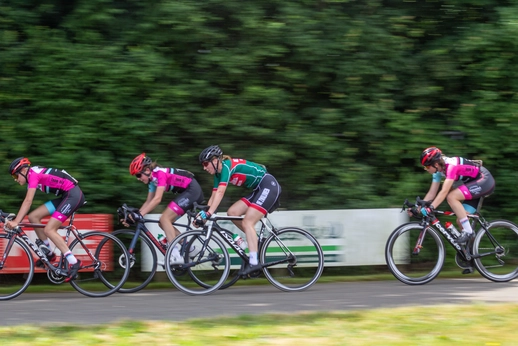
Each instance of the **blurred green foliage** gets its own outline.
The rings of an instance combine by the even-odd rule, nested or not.
[[[518,60],[518,3],[511,1],[488,0],[400,1],[389,0],[253,1],[217,0],[193,1],[160,0],[147,2],[132,0],[3,0],[0,6],[0,165],[6,174],[0,175],[0,209],[16,211],[26,191],[13,183],[6,170],[11,159],[25,154],[36,164],[65,169],[78,179],[89,202],[82,211],[112,213],[122,203],[138,205],[146,198],[146,188],[127,173],[130,161],[143,150],[164,166],[184,168],[196,174],[208,197],[212,179],[197,162],[198,153],[206,146],[218,143],[227,154],[265,164],[283,185],[282,207],[290,209],[315,209],[399,207],[404,199],[425,194],[432,178],[419,167],[418,156],[426,146],[437,145],[448,155],[481,159],[498,180],[495,194],[484,204],[489,214],[513,220],[518,201],[515,191],[518,125],[516,68]],[[231,187],[226,205],[245,192]],[[42,202],[50,197],[39,194]]]

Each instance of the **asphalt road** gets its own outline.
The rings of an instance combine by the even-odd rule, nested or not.
[[[0,325],[64,323],[95,324],[125,320],[160,320],[179,321],[192,318],[204,317],[233,316],[247,314],[274,313],[287,313],[299,311],[352,310],[415,305],[446,304],[464,304],[472,302],[518,302],[518,281],[507,283],[495,283],[479,278],[474,279],[464,278],[462,279],[437,279],[425,286],[408,286],[396,281],[365,282],[317,284],[305,292],[291,293],[282,292],[271,286],[234,287],[205,296],[189,296],[173,289],[160,291],[148,290],[131,294],[117,294],[104,298],[90,298],[75,292],[69,293],[36,294],[26,293],[12,300],[0,302]]]

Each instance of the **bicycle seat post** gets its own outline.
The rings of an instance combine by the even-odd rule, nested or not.
[[[69,226],[73,225],[73,221],[75,216],[75,212],[73,212],[69,219]]]

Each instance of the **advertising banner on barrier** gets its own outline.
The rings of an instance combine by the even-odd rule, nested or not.
[[[74,220],[74,226],[82,233],[93,231],[111,232],[113,228],[113,215],[107,214],[76,214]],[[3,272],[18,273],[27,272],[28,266],[27,259],[19,254],[11,253],[9,255],[10,262],[14,257],[19,259],[16,261],[17,267],[8,269],[4,268]],[[28,227],[23,230],[33,242],[36,240],[36,234],[34,230]],[[94,242],[90,242],[86,244],[89,249],[93,251],[95,250],[98,243]],[[6,244],[4,239],[0,239],[0,255],[2,255]],[[56,248],[54,244],[51,244],[51,249],[59,256],[61,255],[60,250]],[[44,269],[36,268],[35,273],[42,273],[46,272]],[[42,220],[42,224],[46,224],[49,218],[47,217]],[[65,230],[59,230],[59,232],[63,237],[65,234]],[[34,262],[37,258],[36,255],[31,251]],[[27,218],[23,220],[24,224],[29,222]],[[111,253],[106,253],[105,256],[111,256]],[[68,221],[63,224],[68,226]],[[82,259],[80,254],[77,258]]]
[[[288,227],[297,227],[307,230],[316,237],[323,249],[326,267],[335,266],[385,265],[384,251],[386,242],[391,232],[400,225],[408,221],[407,213],[401,213],[401,208],[392,208],[390,209],[359,209],[337,210],[276,211],[268,217],[277,228]],[[218,223],[231,231],[237,233],[246,238],[244,234],[229,221]],[[164,233],[155,222],[145,224],[155,236]],[[142,271],[150,270],[149,256],[143,255]],[[146,218],[158,220],[161,214],[148,214]],[[177,221],[181,224],[186,224],[186,215]],[[163,263],[163,255],[157,252],[159,262]],[[233,251],[229,251],[232,258],[238,257]],[[177,227],[182,233],[184,228]],[[159,266],[158,271],[164,270]]]

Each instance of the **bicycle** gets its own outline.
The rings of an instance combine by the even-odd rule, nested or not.
[[[262,272],[258,270],[248,276],[239,274],[250,259],[245,251],[235,242],[230,231],[218,224],[219,221],[243,220],[242,216],[226,216],[212,215],[204,226],[202,230],[192,230],[177,237],[169,247],[166,253],[166,258],[170,258],[174,246],[179,245],[181,249],[180,253],[184,256],[185,264],[181,264],[166,266],[166,273],[171,282],[182,292],[192,295],[202,295],[209,294],[221,288],[229,287],[241,278],[256,277]],[[268,218],[264,217],[260,221],[261,225],[258,236],[258,255],[263,274],[273,286],[283,291],[301,291],[310,287],[319,279],[324,267],[324,255],[321,247],[316,238],[306,231],[300,228],[288,227],[279,229],[275,228]],[[241,258],[240,269],[236,271],[229,278],[232,262],[226,244]],[[201,250],[194,258],[190,258],[189,250],[192,246],[200,246]],[[174,275],[177,269],[187,270],[188,276]],[[197,206],[198,209],[207,209],[207,206]],[[312,264],[316,261],[316,267]]]
[[[105,297],[115,292],[123,285],[129,274],[128,253],[123,243],[109,233],[96,231],[80,233],[73,224],[75,212],[70,218],[69,225],[59,227],[65,231],[65,240],[67,244],[71,241],[69,248],[76,257],[81,260],[81,267],[76,278],[70,281],[75,290],[88,297]],[[0,210],[0,225],[6,233],[0,233],[0,300],[7,300],[15,298],[24,292],[30,284],[34,276],[35,268],[34,260],[31,251],[41,260],[47,273],[48,279],[54,284],[62,284],[68,276],[68,261],[62,256],[52,264],[40,248],[28,237],[22,228],[44,228],[45,224],[21,223],[12,230],[7,228],[5,222],[15,219],[15,214],[5,213]],[[119,266],[120,261],[123,265]]]
[[[120,229],[113,232],[112,234],[120,239],[124,244],[129,253],[130,263],[130,277],[127,281],[124,286],[118,290],[122,293],[133,293],[143,289],[151,282],[158,268],[158,265],[165,267],[164,263],[159,263],[157,255],[157,251],[165,256],[167,247],[158,240],[145,225],[145,223],[158,223],[158,220],[145,219],[140,214],[138,208],[130,207],[124,204],[117,210],[119,219],[135,225],[135,229]],[[190,224],[191,218],[188,213],[187,224],[173,223],[175,226],[191,230]],[[151,267],[146,268],[142,268],[141,263],[146,255]],[[176,267],[175,273],[178,275],[184,274]],[[134,286],[136,281],[140,284]]]
[[[472,272],[473,266],[486,279],[496,282],[506,282],[518,278],[518,226],[507,220],[500,220],[486,221],[479,212],[484,198],[480,199],[475,213],[467,213],[473,229],[478,228],[475,232],[475,236],[467,244],[459,245],[456,241],[457,234],[444,227],[436,215],[455,216],[454,212],[435,210],[432,215],[422,216],[417,209],[430,204],[424,201],[417,197],[415,205],[405,200],[402,211],[409,208],[414,217],[421,218],[421,221],[410,222],[397,227],[388,238],[385,250],[385,258],[390,271],[400,281],[409,285],[419,285],[428,283],[438,276],[445,262],[446,252],[444,238],[452,246],[456,253],[455,262],[466,274]]]

